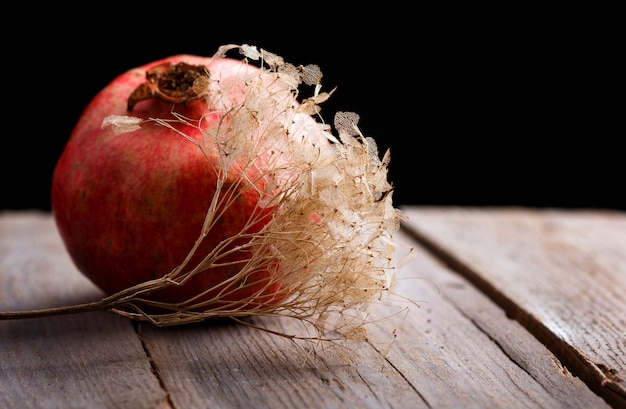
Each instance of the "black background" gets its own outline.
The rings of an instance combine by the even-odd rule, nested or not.
[[[345,15],[312,6],[299,12],[289,5],[280,12],[260,3],[254,6],[223,5],[223,11],[211,5],[151,10],[147,3],[135,11],[110,5],[89,11],[36,10],[39,19],[27,12],[5,17],[20,29],[2,27],[5,42],[3,64],[4,103],[0,209],[49,209],[50,182],[54,165],[78,117],[91,98],[118,74],[153,60],[180,53],[212,55],[222,43],[252,44],[276,53],[295,64],[317,64],[322,68],[324,90],[338,89],[322,107],[322,114],[328,122],[336,111],[358,112],[363,133],[376,139],[381,150],[390,149],[392,158],[389,177],[395,186],[395,204],[612,208],[626,210],[624,157],[626,90],[626,68],[624,15],[611,10],[549,13],[544,10],[478,11],[434,14],[414,7],[403,9],[395,7],[353,10]]]

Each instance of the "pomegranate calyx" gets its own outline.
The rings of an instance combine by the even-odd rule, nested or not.
[[[146,71],[146,81],[137,87],[131,94],[128,99],[127,109],[130,113],[138,102],[145,100],[154,98],[177,104],[183,104],[197,100],[207,95],[208,91],[208,81],[210,77],[207,68],[202,65],[193,65],[182,62],[175,64],[168,62],[157,65]]]

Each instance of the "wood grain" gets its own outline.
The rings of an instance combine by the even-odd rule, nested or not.
[[[150,363],[131,324],[120,317],[103,312],[30,320],[0,322],[0,409],[55,408],[168,408],[166,396],[150,368]],[[20,310],[51,307],[93,300],[101,296],[100,292],[82,276],[76,270],[64,249],[50,215],[37,213],[0,214],[0,310]]]
[[[398,282],[392,297],[371,307],[372,324],[368,324],[369,342],[347,342],[334,345],[292,341],[284,337],[228,321],[160,328],[144,323],[134,323],[107,312],[0,322],[0,347],[4,354],[0,364],[0,408],[88,407],[93,408],[310,408],[561,408],[610,408],[605,401],[560,363],[557,356],[467,280],[423,248],[410,235],[399,233],[396,240],[414,248],[415,257],[398,272]],[[0,307],[3,311],[65,305],[97,299],[102,294],[77,272],[64,250],[50,215],[31,212],[6,212],[0,215]],[[254,317],[248,323],[287,334],[300,333],[300,324],[286,318]]]
[[[209,326],[205,324],[180,328],[157,328],[146,325],[141,334],[164,384],[171,393],[170,397],[177,407],[199,407],[207,403],[215,407],[327,408],[418,408],[423,407],[462,408],[533,408],[537,407],[600,408],[609,406],[562,367],[551,353],[516,322],[507,318],[504,312],[464,280],[448,271],[428,254],[416,248],[416,257],[403,270],[395,297],[378,306],[373,313],[382,318],[407,309],[406,314],[367,327],[373,339],[384,340],[395,331],[397,335],[388,351],[383,350],[380,343],[357,343],[308,351],[306,344],[294,344],[286,339],[251,328],[234,325]],[[299,326],[285,319],[255,318],[258,325],[288,334],[296,333]],[[403,301],[402,297],[425,302],[419,307]],[[494,323],[492,327],[475,323],[482,320]],[[458,304],[457,297],[474,303]],[[485,328],[497,333],[493,337]]]
[[[404,208],[407,218],[406,227],[416,238],[476,285],[547,346],[564,364],[568,369],[585,381],[590,388],[617,407],[626,407],[626,214],[618,212],[582,210],[574,211],[517,209],[423,208]]]

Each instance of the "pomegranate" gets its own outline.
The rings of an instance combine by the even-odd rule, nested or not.
[[[144,315],[156,310],[202,314],[206,316],[247,314],[251,312],[304,311],[307,307],[324,316],[330,307],[357,304],[389,288],[392,245],[390,237],[401,216],[391,204],[391,188],[386,179],[388,155],[380,160],[373,139],[363,137],[356,127],[357,115],[339,112],[335,123],[340,137],[332,136],[328,126],[314,118],[329,93],[321,93],[317,66],[292,66],[274,54],[248,46],[225,46],[215,56],[175,55],[122,73],[93,98],[78,121],[54,170],[51,195],[53,214],[65,246],[79,270],[108,295],[123,293],[125,306]],[[299,101],[298,86],[303,82],[315,86],[312,97]],[[248,59],[241,60],[224,56],[231,48],[239,49]],[[259,58],[264,62],[259,68],[247,61]]]

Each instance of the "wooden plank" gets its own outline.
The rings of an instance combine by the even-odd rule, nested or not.
[[[0,362],[0,407],[183,407],[188,409],[210,407],[233,408],[411,408],[429,407],[456,408],[514,407],[571,408],[608,408],[605,402],[559,364],[557,358],[515,321],[507,318],[503,311],[468,282],[416,246],[416,257],[398,273],[397,298],[374,307],[371,316],[382,320],[368,328],[372,341],[334,346],[302,344],[257,329],[223,322],[159,328],[143,323],[134,326],[124,319],[108,313],[91,313],[72,316],[0,322],[0,346],[7,357]],[[65,253],[49,215],[8,213],[0,215],[0,309],[10,310],[63,305],[95,299],[100,293],[74,269]],[[262,317],[250,322],[289,334],[298,332],[298,325],[289,319]],[[391,338],[396,330],[397,336],[389,348],[378,342]],[[403,296],[420,302],[420,307],[402,302]],[[413,245],[413,240],[401,233],[397,239]],[[383,319],[407,307],[407,314]]]
[[[398,341],[400,348],[391,350],[387,358],[409,379],[426,378],[433,394],[428,400],[431,407],[540,407],[595,408],[608,407],[602,399],[593,393],[578,379],[562,368],[555,356],[515,321],[508,318],[503,310],[486,297],[466,280],[420,249],[419,262],[403,273],[403,281],[398,287],[400,294],[412,300],[424,300],[420,309],[413,314],[421,320],[412,319],[405,322]]]
[[[514,208],[486,209],[405,207],[404,211],[408,219],[404,225],[417,239],[466,277],[522,324],[551,350],[571,372],[582,379],[595,392],[616,407],[626,407],[626,292],[626,214],[619,212],[582,210],[570,211],[551,209],[540,211]]]
[[[150,362],[130,322],[112,314],[102,312],[68,316],[16,321],[0,321],[0,407],[4,409],[49,408],[169,408],[165,393],[150,369]],[[9,311],[60,306],[94,300],[101,296],[100,292],[76,270],[65,251],[49,214],[12,212],[0,214],[0,310]]]
[[[503,311],[463,279],[448,271],[429,255],[416,249],[417,256],[401,272],[394,299],[376,306],[372,316],[383,318],[408,308],[408,313],[368,327],[372,339],[384,340],[396,330],[398,335],[387,352],[377,343],[349,343],[340,348],[318,346],[317,354],[307,355],[307,344],[294,344],[284,338],[247,327],[228,325],[210,326],[206,324],[176,328],[142,327],[141,335],[174,405],[189,408],[205,405],[226,408],[253,407],[266,408],[409,408],[432,407],[449,408],[522,407],[563,408],[609,408],[606,403],[560,366],[552,354],[517,323],[507,318]],[[252,322],[288,334],[297,333],[297,324],[286,319],[257,318]],[[401,301],[402,297],[427,301],[421,308]],[[490,323],[501,332],[495,339],[485,329]],[[461,305],[451,301],[455,296],[467,301]],[[433,283],[444,285],[442,293]]]

